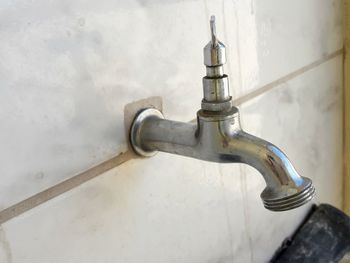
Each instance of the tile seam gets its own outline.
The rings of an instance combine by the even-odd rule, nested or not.
[[[105,172],[114,168],[135,157],[135,155],[129,150],[128,150],[87,170],[42,191],[28,198],[0,211],[0,225],[44,203],[92,179]],[[238,106],[246,102],[267,92],[283,83],[288,81],[338,56],[343,54],[343,49],[338,50],[325,56],[313,62],[274,81],[246,94],[239,98],[234,100],[234,105]]]
[[[256,97],[257,97],[286,82],[293,79],[298,76],[334,58],[338,56],[343,54],[343,49],[340,49],[336,51],[324,56],[321,58],[284,76],[263,86],[252,91],[234,100],[234,105],[238,106]]]
[[[29,210],[34,208],[64,193],[75,188],[80,185],[113,168],[118,166],[127,161],[133,158],[134,154],[130,151],[125,152],[120,154],[89,169],[70,178],[52,186],[28,198],[0,211],[0,225],[11,219],[24,213]]]

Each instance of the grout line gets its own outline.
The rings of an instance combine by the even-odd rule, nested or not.
[[[303,67],[295,71],[290,73],[287,75],[257,89],[233,101],[234,105],[238,106],[254,98],[259,96],[268,91],[294,78],[320,65],[325,62],[334,58],[339,55],[343,54],[343,49],[340,49],[330,54],[324,56],[318,60]]]
[[[79,174],[72,177],[53,186],[30,197],[5,209],[0,212],[0,225],[5,222],[35,207],[68,191],[101,174],[133,158],[134,154],[130,151],[128,151],[118,155],[91,168]]]
[[[134,153],[129,150],[97,165],[83,172],[57,184],[28,198],[0,211],[0,225],[9,220],[24,213],[29,210],[38,206],[78,186],[111,169],[116,167],[129,160],[135,157]],[[238,106],[274,88],[287,81],[292,79],[301,74],[316,67],[329,60],[343,53],[343,49],[340,49],[330,54],[325,56],[318,60],[295,71],[262,87],[255,90],[235,100],[234,101],[234,105]]]

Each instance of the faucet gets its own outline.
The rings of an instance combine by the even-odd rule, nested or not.
[[[159,151],[190,157],[202,160],[220,163],[242,163],[250,165],[260,172],[266,183],[266,187],[260,195],[265,207],[272,211],[282,211],[292,209],[300,206],[311,200],[315,194],[315,190],[310,179],[299,175],[285,154],[273,144],[245,132],[241,129],[239,111],[232,103],[232,97],[230,96],[228,76],[224,72],[223,66],[226,62],[225,45],[217,39],[214,16],[210,18],[211,39],[204,49],[204,63],[206,67],[206,75],[203,79],[203,89],[204,97],[201,103],[201,108],[197,113],[197,121],[187,123],[169,120],[165,119],[162,113],[154,108],[146,108],[138,112],[131,126],[130,133],[130,143],[134,151],[139,155],[146,157],[152,156]]]

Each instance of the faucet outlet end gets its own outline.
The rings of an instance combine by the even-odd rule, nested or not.
[[[271,189],[267,188],[262,192],[261,197],[263,201],[265,208],[274,211],[283,211],[292,209],[301,206],[309,201],[314,197],[315,193],[315,189],[310,179],[304,177],[300,177],[303,179],[301,186],[297,187],[282,186],[276,193],[276,189]]]

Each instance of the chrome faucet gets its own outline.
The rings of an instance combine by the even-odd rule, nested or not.
[[[273,144],[244,132],[241,128],[238,109],[232,105],[232,98],[229,93],[229,84],[228,77],[223,70],[223,66],[226,62],[225,46],[216,38],[215,17],[210,18],[211,40],[204,48],[204,63],[206,67],[206,75],[203,79],[203,87],[204,97],[201,104],[201,108],[197,113],[197,122],[184,123],[165,119],[160,111],[154,108],[147,108],[140,111],[134,119],[130,132],[130,142],[135,152],[142,156],[152,156],[158,151],[166,152],[218,163],[245,163],[257,169],[265,179],[266,187],[261,195],[265,208],[274,211],[282,211],[291,209],[301,206],[313,198],[315,190],[310,179],[300,176],[283,152]]]

